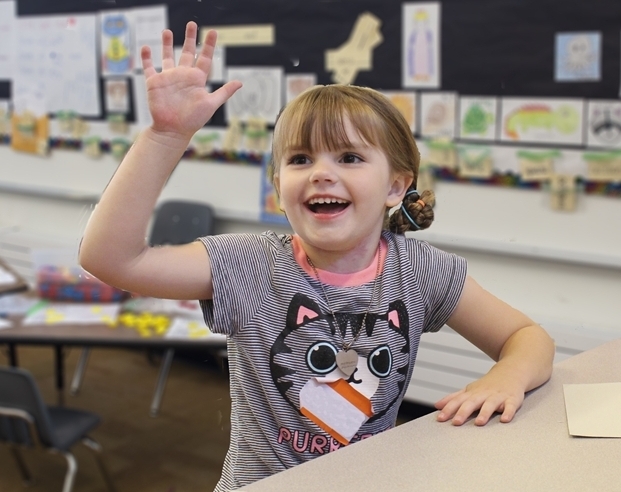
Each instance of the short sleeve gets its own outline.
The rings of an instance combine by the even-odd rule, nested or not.
[[[454,254],[446,252],[432,246],[426,242],[412,239],[408,241],[415,275],[417,279],[425,307],[425,320],[422,332],[434,332],[440,330],[452,314],[458,303],[464,288],[467,271],[467,263],[464,258]]]
[[[202,300],[201,305],[206,323],[214,333],[233,335],[247,323],[260,307],[268,286],[272,264],[270,252],[270,238],[265,235],[239,234],[224,234],[199,238],[206,248],[210,259],[213,287],[213,298],[209,300]]]

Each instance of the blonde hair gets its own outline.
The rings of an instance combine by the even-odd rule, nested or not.
[[[272,179],[278,172],[278,168],[287,149],[291,148],[310,149],[324,149],[332,151],[351,146],[344,123],[348,120],[366,143],[383,150],[394,173],[412,177],[412,189],[415,189],[420,161],[420,155],[409,125],[403,116],[387,97],[375,90],[369,88],[347,85],[328,85],[316,86],[306,90],[282,109],[277,119],[272,144],[272,159],[270,165],[270,175]],[[385,227],[401,234],[409,229],[420,229],[428,227],[433,219],[433,213],[424,220],[418,220],[421,210],[413,210],[410,216],[417,223],[410,228],[406,225],[409,221],[400,220],[393,228],[393,218],[398,212],[391,216],[390,223],[386,222]],[[427,194],[426,198],[413,192],[404,201],[415,203],[421,198],[431,205],[427,207],[430,212],[434,199]]]

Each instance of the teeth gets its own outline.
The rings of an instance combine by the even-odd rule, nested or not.
[[[320,197],[318,198],[314,198],[310,200],[309,199],[309,204],[313,205],[316,204],[328,204],[333,203],[344,204],[349,203],[345,200],[344,200],[336,198],[328,198]]]

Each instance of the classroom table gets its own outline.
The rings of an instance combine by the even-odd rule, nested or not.
[[[0,329],[0,344],[5,344],[8,348],[9,365],[18,366],[17,345],[37,345],[52,346],[55,353],[55,367],[56,383],[59,404],[63,405],[64,385],[64,362],[63,349],[68,346],[93,348],[98,347],[161,349],[166,351],[166,359],[161,366],[155,390],[154,401],[151,407],[151,415],[155,416],[158,410],[168,369],[172,360],[172,349],[183,349],[202,350],[210,348],[224,350],[226,346],[226,338],[222,335],[213,334],[206,338],[198,339],[188,339],[166,338],[162,336],[154,335],[147,337],[141,336],[136,330],[120,325],[112,327],[104,324],[62,324],[26,325],[22,324],[22,317],[12,317],[13,327]]]
[[[244,492],[313,492],[319,490],[323,492],[398,491],[518,491],[522,492],[535,491],[621,491],[621,438],[580,438],[569,435],[564,403],[563,384],[621,382],[621,338],[579,354],[555,365],[552,377],[545,385],[529,393],[513,422],[501,424],[497,416],[484,427],[476,427],[471,420],[460,427],[435,421],[436,412],[396,427],[391,430],[244,487]]]

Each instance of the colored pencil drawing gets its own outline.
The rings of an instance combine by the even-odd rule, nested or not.
[[[428,137],[433,137],[442,136],[451,138],[455,137],[456,110],[457,94],[450,92],[438,92],[434,93],[421,93],[421,135]]]
[[[597,32],[583,32],[581,33],[557,33],[556,40],[555,81],[597,81],[601,79],[601,33]]]
[[[393,104],[405,118],[411,130],[415,133],[418,131],[417,126],[417,114],[416,93],[412,91],[382,91],[383,94],[390,99]]]
[[[583,104],[582,100],[558,99],[538,99],[504,98],[502,102],[502,123],[501,140],[510,142],[559,143],[573,145],[581,145],[583,141]]]
[[[460,109],[459,132],[460,138],[477,140],[494,141],[496,134],[497,116],[497,99],[493,97],[473,97],[465,96],[460,98],[459,105]]]
[[[132,69],[132,61],[131,42],[130,23],[128,17],[122,13],[107,13],[101,15],[101,59],[103,75],[121,75],[130,74]]]
[[[438,88],[440,84],[440,66],[439,41],[441,37],[440,28],[440,5],[437,1],[428,3],[403,3],[402,18],[403,23],[402,40],[402,87],[417,87]]]
[[[587,145],[595,147],[621,148],[621,102],[617,101],[602,101],[589,101],[587,112],[588,116],[587,129]]]

